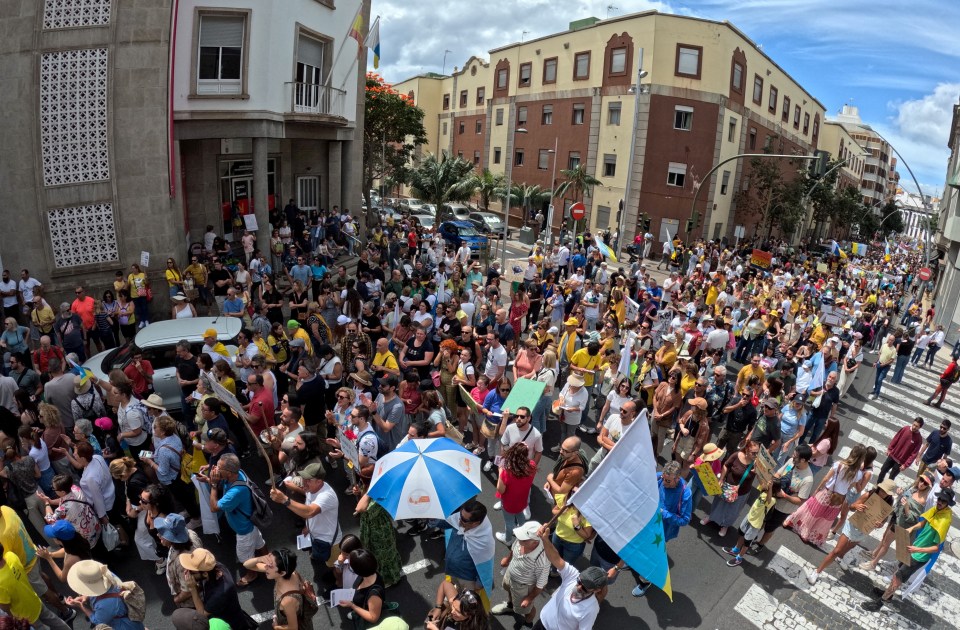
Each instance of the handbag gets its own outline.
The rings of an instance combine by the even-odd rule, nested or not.
[[[108,523],[103,526],[101,534],[101,539],[105,547],[108,552],[112,551],[118,547],[119,543],[119,533],[116,527],[112,523]]]
[[[436,386],[438,389],[441,385],[441,375],[440,370],[431,370],[430,375],[435,388]]]
[[[722,492],[721,496],[729,503],[735,502],[739,496],[739,488],[751,471],[753,464],[752,462],[746,469],[737,484],[731,484],[724,481],[721,487]]]

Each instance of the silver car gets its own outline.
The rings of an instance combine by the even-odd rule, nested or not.
[[[116,348],[97,354],[86,361],[82,366],[91,370],[98,379],[107,380],[110,372],[115,369],[124,369],[138,351],[142,352],[144,359],[149,361],[154,369],[153,382],[154,391],[162,397],[164,406],[172,412],[181,408],[181,394],[176,373],[176,344],[184,339],[190,342],[193,354],[198,355],[203,347],[203,333],[210,328],[217,330],[219,341],[225,344],[231,355],[235,354],[237,336],[243,326],[242,320],[234,317],[204,317],[196,318],[166,320],[153,323],[138,331],[134,339]]]

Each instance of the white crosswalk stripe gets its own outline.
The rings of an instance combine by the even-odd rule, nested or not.
[[[780,544],[769,561],[764,556],[746,557],[744,562],[772,572],[802,593],[784,597],[771,594],[758,584],[752,585],[734,608],[751,625],[765,630],[784,627],[799,628],[818,627],[802,602],[814,598],[823,608],[843,617],[848,626],[870,630],[927,628],[932,627],[953,628],[960,617],[960,560],[952,556],[949,544],[921,589],[909,597],[909,603],[885,607],[880,613],[866,613],[857,606],[873,597],[867,588],[851,586],[855,581],[836,565],[829,568],[812,587],[804,577],[813,566],[789,547],[802,548],[798,536],[784,532],[771,541]],[[886,448],[896,433],[918,416],[925,418],[924,439],[943,420],[960,416],[960,385],[952,389],[939,409],[924,404],[937,386],[939,375],[949,362],[949,354],[941,352],[930,370],[909,365],[900,384],[891,384],[892,370],[884,383],[881,398],[864,400],[873,387],[873,372],[863,373],[856,392],[851,390],[841,403],[839,413],[844,445],[835,454],[835,459],[845,457],[854,443],[875,447],[879,454],[874,467],[875,475],[886,456]],[[869,578],[874,586],[885,587],[889,580],[889,573],[896,565],[892,548],[886,557],[885,573],[866,572],[854,567],[851,572]],[[901,472],[896,481],[904,487],[916,480],[916,466]],[[879,543],[884,529],[878,529],[860,546],[871,550]],[[916,605],[929,616],[925,622],[915,619],[902,608]],[[960,538],[960,520],[955,520],[948,533],[948,542]],[[960,446],[956,437],[951,457],[960,463]],[[861,549],[850,552],[860,561]],[[833,548],[834,542],[827,542],[825,552]],[[953,512],[960,517],[960,506],[954,506]]]

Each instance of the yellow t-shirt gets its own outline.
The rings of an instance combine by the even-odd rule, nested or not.
[[[582,374],[585,387],[592,387],[594,380],[594,372],[599,366],[602,359],[600,352],[591,357],[587,348],[582,348],[573,354],[570,360],[571,365],[588,370]]]
[[[707,294],[705,300],[706,305],[711,306],[715,304],[719,295],[719,291],[715,284],[711,284],[707,290]]]
[[[585,542],[585,539],[580,536],[574,528],[572,520],[574,515],[579,514],[578,510],[572,508],[562,512],[557,520],[556,534],[561,539],[567,542],[576,543]],[[560,494],[555,494],[554,497],[558,507],[562,508],[565,502],[566,495]],[[580,524],[584,527],[590,526],[589,522],[584,516],[580,515]]]
[[[0,570],[0,605],[9,606],[11,615],[24,618],[33,623],[39,618],[42,607],[42,603],[29,581],[26,570],[14,551],[7,551],[3,554],[4,566]]]
[[[310,338],[308,333],[302,328],[297,328],[297,329],[293,336],[295,338],[299,338],[304,340],[305,348],[308,354],[312,355],[314,352]]]
[[[690,373],[685,373],[681,380],[681,385],[680,389],[681,393],[681,396],[685,396],[689,390],[693,388],[696,383],[697,377],[689,374]]]
[[[388,369],[395,370],[399,369],[399,367],[396,359],[392,352],[388,351],[384,353],[376,353],[372,365],[384,367]]]
[[[0,543],[5,551],[11,551],[15,553],[27,571],[31,570],[37,561],[36,548],[21,519],[15,510],[8,506],[0,506],[0,515],[2,515],[2,522],[0,522]]]

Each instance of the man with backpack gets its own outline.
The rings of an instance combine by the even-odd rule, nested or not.
[[[219,460],[218,464],[210,470],[210,476],[197,475],[201,481],[210,485],[209,504],[213,513],[223,512],[228,525],[233,529],[236,535],[236,554],[238,562],[242,563],[253,557],[265,555],[268,550],[259,527],[268,527],[272,519],[272,511],[259,487],[249,481],[248,476],[241,469],[239,458],[235,455],[225,454]],[[248,570],[238,582],[238,586],[245,587],[258,577],[258,573]]]

